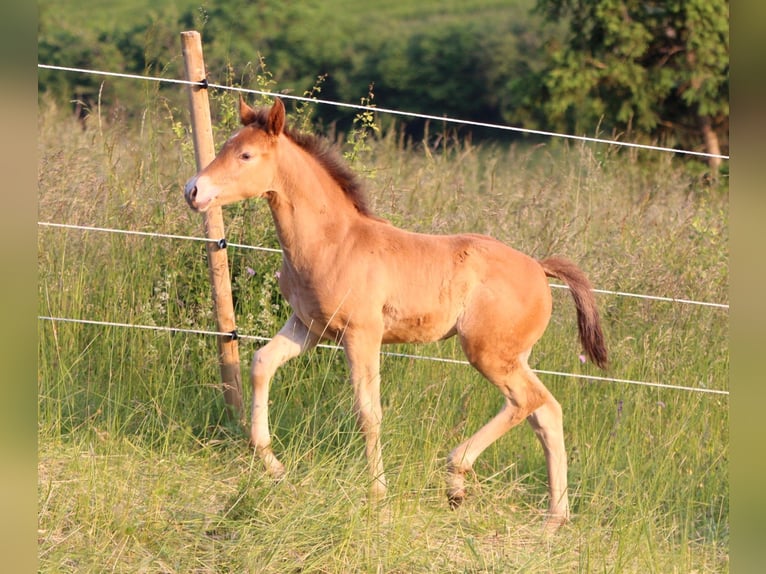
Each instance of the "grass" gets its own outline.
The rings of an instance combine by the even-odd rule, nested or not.
[[[112,30],[116,27],[137,22],[153,11],[160,9],[172,9],[179,12],[200,6],[204,4],[198,0],[162,0],[161,2],[139,1],[128,2],[124,1],[97,0],[87,5],[75,0],[39,0],[37,9],[52,22],[64,23],[77,29],[87,28],[97,31]]]
[[[524,0],[509,7],[507,2],[500,0],[477,0],[459,2],[429,1],[414,4],[410,2],[380,2],[368,3],[361,11],[358,3],[347,0],[333,0],[332,5],[334,18],[349,18],[359,21],[385,17],[390,22],[395,21],[399,24],[413,24],[422,26],[427,22],[438,20],[456,20],[460,15],[484,13],[505,17],[509,10],[528,10],[532,4],[529,0]],[[38,5],[40,10],[53,21],[99,30],[112,29],[116,26],[138,21],[153,10],[162,9],[172,9],[180,13],[189,9],[204,10],[206,5],[198,0],[163,0],[159,2],[147,0],[134,1],[114,0],[95,0],[88,6],[77,0],[39,0]]]
[[[456,513],[448,509],[443,484],[446,453],[495,414],[501,396],[469,367],[385,356],[383,360],[384,454],[391,494],[381,506],[367,505],[363,444],[355,428],[343,357],[324,348],[285,366],[274,378],[271,417],[275,448],[288,468],[288,478],[275,485],[265,475],[241,430],[225,422],[213,339],[204,336],[40,321],[38,352],[38,544],[40,572],[719,572],[728,570],[728,397],[550,376],[542,378],[563,404],[574,520],[551,539],[540,536],[546,493],[543,453],[528,427],[513,430],[482,454],[469,478],[470,496]],[[666,156],[621,154],[596,146],[473,146],[447,133],[437,149],[403,141],[392,130],[373,143],[365,165],[372,168],[371,193],[375,211],[398,225],[429,232],[477,231],[491,234],[539,258],[557,252],[578,261],[600,288],[719,302],[728,301],[727,189],[706,184],[690,167]],[[181,112],[158,106],[146,110],[140,127],[105,118],[85,130],[45,99],[39,115],[39,220],[199,236],[200,220],[182,202],[181,185],[195,170]],[[39,311],[46,315],[176,327],[213,329],[204,249],[199,243],[40,227],[38,247]],[[599,295],[613,365],[608,376],[697,387],[728,389],[728,315],[724,310]],[[278,256],[229,249],[239,330],[247,334],[272,334],[288,312],[273,286]],[[586,374],[602,374],[579,360],[573,305],[566,291],[554,290],[554,318],[532,357],[536,368]],[[227,234],[233,243],[276,244],[266,206],[255,202],[226,209]],[[391,349],[461,358],[455,343]],[[243,381],[254,343],[241,341]]]

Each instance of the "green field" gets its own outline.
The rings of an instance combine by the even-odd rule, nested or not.
[[[271,418],[275,449],[288,467],[288,478],[276,485],[268,479],[241,429],[226,422],[218,381],[215,340],[207,336],[40,320],[38,332],[38,555],[40,572],[714,572],[729,571],[728,396],[547,375],[541,376],[564,407],[573,521],[552,538],[542,537],[542,514],[547,504],[543,453],[528,426],[514,429],[483,454],[469,480],[469,497],[458,511],[449,510],[443,485],[447,452],[496,413],[502,397],[469,367],[387,356],[383,360],[384,452],[390,495],[380,507],[367,505],[363,444],[355,428],[343,357],[323,348],[284,367],[274,379]],[[442,233],[469,231],[488,233],[538,258],[560,253],[578,262],[600,289],[728,303],[728,192],[724,184],[709,184],[688,164],[660,154],[618,152],[608,147],[550,142],[536,146],[471,145],[446,131],[437,150],[404,140],[394,131],[380,135],[361,160],[368,170],[374,212],[405,228]],[[182,185],[195,171],[185,112],[165,105],[149,93],[151,104],[134,124],[94,113],[85,131],[60,107],[43,98],[39,118],[39,221],[200,236],[201,222],[183,203]],[[214,330],[204,248],[197,242],[40,227],[38,237],[39,315],[196,329]],[[612,367],[606,376],[699,388],[728,389],[728,311],[720,309],[599,294]],[[266,336],[273,334],[289,312],[276,291],[277,255],[229,248],[239,333]],[[567,292],[554,288],[554,318],[530,360],[534,369],[604,375],[579,359],[574,307]],[[276,246],[266,205],[256,202],[224,209],[230,242]],[[390,350],[461,359],[459,349],[450,341]],[[255,342],[241,341],[243,381]]]
[[[325,4],[337,18],[356,20],[381,18],[398,23],[417,23],[426,27],[432,21],[459,20],[467,15],[475,16],[508,13],[509,4],[513,9],[527,9],[534,4],[529,0],[516,0],[510,4],[507,0],[464,0],[460,1],[426,0],[416,3],[405,1],[369,1],[362,4],[353,0],[334,0]],[[38,10],[53,22],[74,24],[78,22],[88,28],[97,29],[108,29],[138,21],[145,15],[157,9],[181,11],[192,9],[204,10],[210,5],[202,0],[135,0],[130,1],[98,0],[87,2],[80,0],[38,0]]]

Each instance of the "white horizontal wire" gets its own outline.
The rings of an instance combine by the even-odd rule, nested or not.
[[[88,231],[95,231],[119,234],[163,238],[187,240],[213,243],[217,243],[221,240],[194,236],[187,236],[149,232],[116,229],[99,227],[65,224],[46,222],[37,222],[40,226]],[[281,249],[227,242],[227,246],[273,253],[282,253]]]
[[[64,224],[48,222],[37,222],[40,226],[78,230],[89,231],[96,231],[139,236],[188,240],[217,243],[215,239],[202,237],[167,234],[129,230],[124,230],[98,227],[69,224]]]
[[[559,138],[595,143],[682,154],[710,158],[729,159],[728,155],[715,154],[679,149],[598,138],[531,129],[505,125],[457,119],[444,116],[440,116],[410,112],[388,108],[340,102],[310,97],[234,87],[213,83],[204,84],[210,88],[254,94],[270,97],[276,97],[352,109],[370,111],[393,115],[451,123],[476,127],[480,127],[548,137]],[[141,75],[110,72],[79,68],[39,64],[37,68],[96,75],[198,86],[204,85],[199,82]]]
[[[112,327],[129,328],[184,334],[196,334],[231,337],[231,333],[150,325],[143,325],[104,321],[44,316],[38,316],[38,319],[53,322],[61,322]],[[538,374],[585,379],[603,382],[609,382],[685,391],[712,394],[729,395],[729,391],[667,384],[626,379],[605,377],[545,370],[531,369]],[[399,358],[403,358],[459,365],[470,366],[469,361],[402,353],[381,351],[381,355]],[[266,342],[271,341],[269,337],[237,334],[238,339]],[[342,351],[342,347],[335,345],[321,344],[316,347]]]
[[[721,303],[697,301],[688,299],[659,296],[637,294],[625,292],[596,289],[595,288],[591,290],[596,293],[630,297],[650,300],[689,304],[719,308],[729,309],[729,304]],[[554,288],[569,289],[567,285],[553,283],[549,285]]]
[[[46,222],[38,222],[38,225],[42,226],[89,231],[96,231],[132,235],[177,239],[185,239],[216,243],[220,240],[208,238],[175,235],[136,231],[124,230]],[[621,296],[651,300],[673,302],[678,303],[729,309],[729,304],[698,301],[689,299],[675,298],[659,296],[638,294],[600,289],[592,289],[593,292],[603,294]],[[229,246],[273,253],[282,253],[281,249],[247,245],[227,242]],[[551,283],[550,287],[568,289],[566,285]]]
[[[54,322],[58,322],[95,325],[99,326],[110,327],[130,328],[182,334],[198,334],[203,335],[226,336],[231,337],[231,333],[224,333],[213,331],[202,330],[149,325],[142,325],[126,323],[92,320],[46,316],[38,316],[38,320],[44,320]]]
[[[597,376],[536,369],[531,369],[536,373],[540,374],[573,378],[581,378],[598,381],[630,384],[653,387],[716,394],[729,395],[729,392],[724,390],[700,388],[641,381],[626,379]],[[464,360],[442,358],[390,352],[383,352],[382,354],[395,357],[416,359],[471,366],[469,362]]]
[[[186,85],[201,85],[201,83],[192,81],[143,75],[103,71],[82,68],[41,64],[38,62],[38,68],[60,71],[80,73],[113,77],[170,83]]]

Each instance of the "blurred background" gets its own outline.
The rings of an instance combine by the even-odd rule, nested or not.
[[[724,0],[663,1],[561,0],[397,0],[360,2],[348,0],[224,0],[202,3],[198,0],[134,0],[110,1],[42,0],[39,4],[38,63],[183,79],[179,31],[193,29],[201,32],[210,82],[357,103],[373,92],[374,103],[382,107],[527,128],[611,137],[720,154],[728,154],[729,98],[729,3]],[[131,83],[120,84],[96,75],[70,74],[39,69],[38,91],[71,102],[77,113],[86,117],[98,101],[118,115],[142,109],[145,95]],[[313,117],[316,124],[344,131],[350,127],[355,112],[321,105]],[[425,123],[412,119],[404,126],[407,134],[422,138]],[[478,138],[510,136],[474,128],[471,135]],[[164,86],[168,99],[184,95],[172,86]],[[255,78],[271,78],[272,85],[254,85]],[[720,160],[712,159],[711,167],[720,168]]]

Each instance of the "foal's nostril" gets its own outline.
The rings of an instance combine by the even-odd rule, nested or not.
[[[190,207],[194,207],[194,204],[196,200],[197,192],[196,178],[192,178],[186,185],[184,191],[184,195],[186,200]]]

